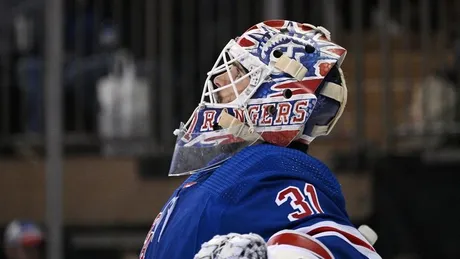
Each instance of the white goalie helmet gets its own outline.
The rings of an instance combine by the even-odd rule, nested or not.
[[[347,90],[345,80],[340,67],[347,53],[345,49],[331,41],[330,34],[326,29],[307,24],[284,20],[270,20],[253,26],[240,36],[229,41],[223,49],[214,65],[207,75],[204,85],[201,99],[199,104],[188,121],[175,131],[177,140],[169,175],[182,175],[215,168],[245,147],[261,142],[265,142],[280,146],[287,146],[293,142],[311,143],[316,137],[329,134],[343,112],[347,99]]]

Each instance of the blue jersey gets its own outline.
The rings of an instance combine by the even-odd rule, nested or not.
[[[338,181],[324,164],[309,155],[294,149],[262,144],[246,148],[212,172],[193,174],[174,193],[155,220],[148,234],[140,255],[140,259],[192,259],[199,250],[201,245],[216,235],[224,235],[230,233],[257,233],[267,240],[276,232],[286,229],[294,229],[308,234],[318,239],[328,248],[335,258],[379,258],[374,249],[351,223],[345,209],[345,201]]]

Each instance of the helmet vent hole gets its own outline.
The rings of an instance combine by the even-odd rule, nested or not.
[[[288,99],[290,99],[292,96],[292,90],[288,89],[285,89],[283,92],[283,96]]]
[[[274,115],[276,113],[276,109],[274,105],[271,105],[267,107],[267,111],[270,115]]]
[[[277,49],[278,50],[274,50],[273,52],[273,56],[276,58],[280,58],[283,54],[283,52],[282,51]]]
[[[314,52],[315,51],[315,47],[311,45],[309,45],[309,44],[305,46],[305,50],[307,54],[308,52],[309,54]]]
[[[213,130],[215,131],[223,129],[222,128],[218,123],[214,123],[213,126]]]

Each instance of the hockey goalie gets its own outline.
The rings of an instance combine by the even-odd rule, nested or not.
[[[360,231],[351,223],[345,208],[345,202],[339,183],[327,166],[307,153],[308,147],[316,137],[329,134],[341,115],[347,102],[347,88],[341,66],[346,54],[345,49],[331,41],[330,34],[325,28],[286,20],[272,20],[259,23],[226,44],[204,82],[201,100],[188,121],[175,130],[177,140],[169,172],[171,176],[190,175],[188,179],[176,190],[156,218],[147,236],[140,254],[140,259],[228,259],[245,258],[249,259],[354,258],[380,258],[373,247],[376,236],[368,227]]]

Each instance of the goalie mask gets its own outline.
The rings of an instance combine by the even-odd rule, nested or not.
[[[214,169],[245,147],[258,143],[265,142],[280,146],[288,146],[293,140],[308,144],[317,137],[329,133],[343,112],[347,98],[347,90],[341,67],[347,51],[330,40],[330,33],[324,28],[290,21],[274,20],[260,23],[252,27],[239,37],[229,41],[220,54],[212,69],[208,73],[203,89],[201,100],[189,120],[173,133],[178,136],[169,175],[181,175]]]

